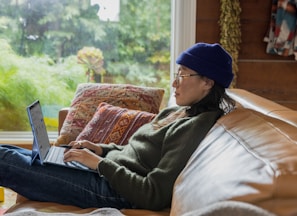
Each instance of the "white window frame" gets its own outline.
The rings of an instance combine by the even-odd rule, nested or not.
[[[170,78],[172,83],[174,78],[174,74],[177,70],[177,65],[175,61],[181,52],[193,45],[196,41],[196,0],[171,0],[171,49],[170,53],[171,57],[170,66]],[[171,86],[170,93],[171,96],[169,100],[169,105],[175,105],[175,98],[173,97],[173,93],[174,89]]]
[[[175,60],[180,53],[195,43],[196,33],[196,0],[171,0],[171,47],[170,54],[171,52],[170,74],[170,78],[172,83],[174,73],[177,69],[177,64],[176,66]],[[14,144],[19,145],[26,144],[24,145],[32,144],[33,140],[32,132],[12,132],[4,131],[0,133],[0,144]],[[49,138],[52,143],[58,136],[58,132],[49,132]],[[171,89],[172,94],[173,89]]]
[[[181,52],[188,48],[195,43],[196,39],[196,0],[171,0],[171,58],[170,70],[171,76],[171,81],[173,81],[173,77],[174,73],[177,69],[177,64],[176,66],[175,60]]]

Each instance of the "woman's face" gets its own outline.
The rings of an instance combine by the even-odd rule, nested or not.
[[[198,75],[198,73],[182,65],[180,65],[178,69],[178,71],[172,84],[172,85],[175,89],[175,92],[176,104],[180,106],[189,106],[196,103],[206,96],[207,95],[214,84],[214,81],[205,77]]]

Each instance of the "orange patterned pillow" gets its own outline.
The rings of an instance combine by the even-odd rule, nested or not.
[[[93,117],[79,135],[76,140],[87,140],[91,141],[95,143],[115,143],[119,145],[126,145],[129,139],[138,128],[145,124],[150,122],[156,115],[156,114],[151,113],[143,111],[135,110],[113,106],[107,103],[101,103]]]
[[[55,145],[66,144],[76,139],[81,132],[93,116],[98,106],[101,102],[105,102],[115,106],[131,109],[145,111],[152,113],[158,113],[160,108],[164,93],[164,89],[152,87],[145,87],[126,84],[107,84],[87,83],[78,85],[75,96],[71,104],[69,111],[61,128],[60,134],[56,140]]]

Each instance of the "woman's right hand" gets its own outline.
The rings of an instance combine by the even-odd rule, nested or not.
[[[101,147],[102,146],[98,146],[100,145],[94,143],[87,140],[82,140],[80,141],[73,141],[68,144],[71,146],[73,147],[71,148],[81,149],[79,148],[84,148],[88,149],[96,154],[96,155],[101,156],[102,156],[103,151]]]

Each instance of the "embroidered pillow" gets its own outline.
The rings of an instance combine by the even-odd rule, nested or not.
[[[126,145],[129,139],[138,128],[147,123],[151,121],[156,115],[156,114],[151,113],[143,111],[135,110],[113,106],[107,103],[102,102],[99,106],[93,117],[79,135],[76,140],[87,140],[91,141],[95,143],[115,143],[119,145]]]
[[[77,137],[91,119],[93,116],[98,106],[101,102],[105,102],[115,106],[131,109],[144,111],[152,113],[158,113],[160,108],[164,93],[164,89],[152,87],[145,87],[126,84],[105,84],[89,83],[79,84],[65,120],[61,128],[60,134],[56,140],[55,145],[66,144],[76,139]]]

